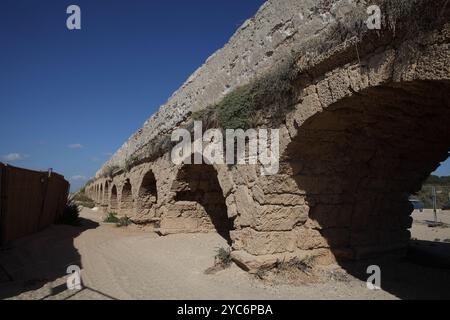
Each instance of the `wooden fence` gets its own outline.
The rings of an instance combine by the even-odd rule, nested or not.
[[[11,241],[26,235],[34,233],[46,227],[55,222],[58,217],[63,213],[67,200],[70,185],[61,175],[54,173],[34,171],[11,166],[0,163],[0,245],[4,245]]]

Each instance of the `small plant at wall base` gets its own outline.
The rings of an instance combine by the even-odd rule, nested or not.
[[[205,270],[205,274],[214,274],[231,266],[232,262],[231,253],[231,248],[225,248],[221,247],[217,249],[216,254],[214,257],[214,266],[211,267]]]
[[[132,224],[132,222],[130,218],[126,216],[119,218],[116,224],[117,227],[126,227]]]
[[[268,278],[270,275],[275,276],[282,274],[285,275],[283,278],[291,278],[296,279],[295,274],[300,272],[310,278],[312,278],[313,274],[313,270],[315,259],[313,256],[307,256],[303,258],[296,258],[288,261],[282,260],[277,260],[274,265],[268,266],[263,266],[257,269],[255,273],[255,276],[263,280]],[[293,277],[285,276],[293,273]]]
[[[230,266],[232,262],[231,254],[231,250],[230,248],[226,248],[220,247],[222,248],[218,248],[217,251],[215,258],[215,265],[218,265],[224,267],[228,267]]]
[[[79,205],[87,208],[91,208],[91,209],[95,207],[95,205],[94,201],[87,196],[87,195],[80,191],[74,195],[72,199],[75,203]]]
[[[277,261],[276,266],[275,264],[276,269],[281,270],[286,270],[291,268],[300,270],[301,271],[305,273],[307,273],[313,268],[314,264],[314,257],[310,256],[307,256],[301,259],[295,259],[285,262],[287,261]]]
[[[80,224],[79,213],[79,209],[77,204],[71,199],[69,199],[65,207],[63,214],[60,216],[57,222],[58,224],[62,224],[74,226],[79,226]]]
[[[255,273],[255,276],[262,280],[264,280],[268,273],[273,269],[267,266],[263,266],[263,267],[258,268]]]
[[[110,212],[104,220],[104,222],[109,223],[117,223],[119,222],[119,218],[117,217],[117,213],[111,212]]]

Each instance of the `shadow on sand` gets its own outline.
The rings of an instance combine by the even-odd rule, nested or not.
[[[367,267],[371,265],[378,265],[381,270],[381,288],[401,299],[450,299],[450,243],[445,243],[428,241],[414,240],[410,244],[406,255],[402,258],[398,258],[386,256],[382,258],[362,260],[357,262],[339,261],[340,266],[345,269],[348,273],[365,282],[370,275],[366,273]]]
[[[76,265],[82,268],[80,255],[74,244],[74,239],[87,230],[97,228],[99,224],[88,219],[80,218],[80,226],[53,225],[35,234],[16,240],[0,251],[0,299],[4,299],[14,297],[26,292],[39,289],[59,278],[67,276],[67,266]],[[50,295],[55,295],[59,293],[55,288],[49,288]]]

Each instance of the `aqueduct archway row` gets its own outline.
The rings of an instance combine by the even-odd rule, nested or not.
[[[141,164],[111,179],[100,178],[87,188],[88,193],[108,210],[131,216],[137,222],[156,221],[155,227],[161,234],[217,230],[232,241],[233,258],[242,265],[251,270],[262,264],[273,263],[276,259],[314,255],[322,263],[332,262],[336,258],[359,258],[372,254],[404,249],[410,237],[409,233],[411,208],[407,200],[409,194],[419,190],[422,182],[448,155],[450,144],[450,68],[449,27],[394,46],[384,46],[341,64],[330,58],[318,70],[322,71],[306,84],[299,84],[297,104],[294,110],[286,115],[286,122],[280,127],[282,156],[280,173],[272,176],[260,176],[258,166],[245,165],[229,166],[174,166],[168,153],[151,163]]]

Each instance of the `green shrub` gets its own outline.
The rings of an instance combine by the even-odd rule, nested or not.
[[[313,268],[315,259],[313,256],[307,256],[301,259],[297,258],[289,261],[277,261],[276,266],[277,269],[280,270],[297,269],[306,272],[311,269]]]
[[[275,125],[279,124],[283,119],[285,113],[293,108],[293,77],[290,73],[293,68],[293,62],[286,62],[274,70],[246,85],[237,88],[229,93],[218,103],[205,109],[192,114],[193,120],[201,120],[207,123],[206,128],[219,127],[223,129],[248,129],[262,124],[261,121],[255,121],[255,119],[260,119],[267,118]]]
[[[107,214],[109,215],[104,219],[104,222],[109,223],[117,223],[119,222],[119,218],[117,217],[117,213],[111,212]]]
[[[73,196],[72,200],[79,205],[88,208],[94,208],[95,206],[95,202],[91,199],[84,193],[80,191]]]
[[[77,204],[71,199],[67,201],[67,203],[62,214],[57,221],[58,224],[64,224],[74,226],[79,226],[80,224],[79,213],[79,209]]]
[[[255,273],[255,276],[262,280],[264,279],[271,270],[273,268],[271,268],[267,266],[263,266],[259,268],[258,268]]]
[[[116,224],[117,227],[125,227],[131,225],[132,223],[131,219],[126,216],[119,218]]]
[[[222,247],[217,249],[215,259],[215,265],[223,267],[228,267],[230,266],[232,262],[231,253],[231,249],[229,248],[224,248]]]
[[[272,271],[276,273],[285,272],[289,272],[293,270],[299,270],[309,275],[309,271],[313,269],[315,258],[312,256],[307,256],[303,258],[296,258],[288,261],[282,260],[277,260],[276,265],[268,266],[262,266],[256,270],[255,274],[258,278],[263,279],[267,276],[268,273]]]
[[[135,165],[138,160],[138,157],[136,156],[131,156],[125,160],[124,169],[125,172],[130,172],[131,170]]]
[[[113,178],[115,172],[120,169],[117,165],[111,165],[106,167],[105,168],[103,173],[103,177],[108,178]]]
[[[136,152],[140,156],[134,156],[139,159],[140,162],[148,161],[149,162],[154,160],[161,156],[167,152],[170,151],[174,144],[172,143],[171,138],[171,134],[160,134],[155,137],[148,142]]]
[[[224,97],[221,102],[218,103],[216,107],[217,111],[217,117],[219,125],[224,129],[248,129],[248,120],[250,115],[256,108],[251,84],[236,89]]]

